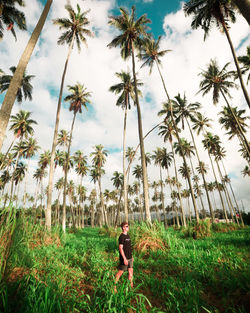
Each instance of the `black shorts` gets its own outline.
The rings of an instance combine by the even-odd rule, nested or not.
[[[118,269],[123,271],[127,271],[129,267],[130,268],[133,268],[133,258],[129,259],[128,260],[128,265],[120,264],[119,265]]]

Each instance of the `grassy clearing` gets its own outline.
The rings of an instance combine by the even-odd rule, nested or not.
[[[94,229],[88,228],[64,236],[57,228],[50,234],[46,233],[41,227],[37,227],[28,222],[23,223],[19,218],[12,243],[12,248],[9,255],[5,278],[1,285],[0,312],[16,312],[75,312],[159,312],[240,312],[245,313],[249,311],[249,228],[238,230],[232,232],[212,233],[210,237],[198,240],[190,238],[184,238],[183,232],[170,229],[166,230],[160,225],[155,225],[152,231],[146,225],[134,225],[131,229],[131,236],[136,248],[134,252],[135,289],[131,289],[127,280],[127,273],[118,284],[118,294],[113,293],[114,283],[114,278],[118,261],[117,236],[116,230]],[[164,246],[164,249],[155,249],[156,245]],[[144,240],[145,245],[137,246]]]

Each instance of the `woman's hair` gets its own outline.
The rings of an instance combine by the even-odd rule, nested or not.
[[[123,228],[124,226],[128,224],[127,222],[122,222],[120,226],[123,230]]]

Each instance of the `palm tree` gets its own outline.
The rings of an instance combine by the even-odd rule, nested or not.
[[[244,178],[246,176],[250,176],[250,167],[246,165],[242,171],[241,172]]]
[[[204,78],[200,83],[200,89],[197,93],[202,92],[203,96],[212,90],[213,92],[213,103],[216,104],[218,103],[220,94],[221,94],[226,102],[227,106],[231,112],[234,117],[235,121],[237,124],[240,132],[243,139],[242,142],[246,147],[248,154],[250,154],[250,150],[248,142],[240,125],[238,120],[233,111],[225,95],[231,97],[228,89],[235,86],[234,82],[230,81],[230,79],[233,75],[233,71],[227,71],[227,66],[230,64],[228,63],[220,70],[216,61],[217,60],[211,60],[208,66],[207,70],[203,70],[198,74]]]
[[[2,104],[0,111],[0,149],[1,151],[5,135],[6,129],[8,124],[11,113],[16,97],[18,91],[21,85],[24,73],[41,32],[53,0],[47,0],[47,1],[41,16],[35,28],[25,49],[20,59],[16,70],[14,74],[9,87]],[[22,3],[22,0],[17,0],[19,4]],[[7,0],[8,2],[11,0]],[[3,1],[6,2],[6,0]]]
[[[215,172],[213,162],[211,156],[215,154],[217,150],[218,146],[218,136],[214,136],[209,132],[208,131],[205,135],[203,140],[202,141],[203,144],[205,148],[208,152],[209,157],[213,172],[215,180],[216,187],[219,193],[221,203],[225,218],[227,223],[229,222],[228,219],[226,210],[224,202],[222,196],[218,181]]]
[[[56,209],[56,215],[58,224],[59,224],[60,218],[60,213],[59,209],[60,205],[60,199],[61,193],[63,189],[64,184],[64,180],[62,176],[57,182],[56,181],[55,187],[58,192],[57,202]]]
[[[235,136],[237,136],[242,143],[244,143],[244,138],[242,138],[241,132],[247,133],[246,132],[246,127],[248,127],[247,123],[246,125],[246,120],[250,118],[248,116],[244,116],[242,115],[246,112],[243,108],[243,110],[237,110],[237,107],[232,107],[230,111],[228,107],[223,107],[223,111],[222,111],[218,114],[222,116],[219,118],[219,122],[222,126],[224,128],[227,130],[227,135],[229,135],[229,140],[230,140]],[[248,150],[246,148],[245,151],[247,156],[248,156],[247,160],[250,164],[250,154],[248,154]],[[237,117],[238,124],[235,124],[235,118],[233,117]],[[240,132],[238,125],[239,124],[240,124],[241,130]],[[244,147],[246,147],[245,144]]]
[[[236,67],[242,90],[249,108],[250,108],[250,102],[248,94],[243,81],[241,72],[236,54],[229,34],[228,27],[229,29],[228,22],[229,20],[234,23],[236,21],[234,9],[231,1],[225,0],[191,0],[184,4],[184,12],[188,15],[193,15],[193,19],[191,24],[191,28],[196,29],[200,27],[204,30],[204,40],[205,40],[214,23],[220,30],[221,25],[226,36],[233,56],[234,62]]]
[[[120,189],[120,194],[118,202],[117,211],[117,213],[115,223],[116,227],[118,225],[120,218],[120,205],[122,196],[123,184],[124,183],[123,174],[118,172],[119,171],[115,171],[113,174],[113,177],[111,179],[113,182],[113,184],[117,191]],[[125,216],[125,219],[128,223],[128,216]]]
[[[54,24],[58,25],[60,29],[66,29],[59,38],[57,43],[60,45],[66,44],[69,45],[68,54],[66,59],[62,76],[59,95],[56,116],[55,126],[53,139],[51,151],[51,160],[49,174],[47,205],[46,225],[50,230],[51,224],[51,212],[52,190],[53,186],[54,166],[54,160],[57,142],[57,137],[59,125],[60,112],[65,78],[69,60],[73,47],[75,41],[79,52],[81,47],[80,44],[82,43],[86,44],[86,40],[85,35],[92,36],[92,33],[85,27],[88,26],[89,22],[86,16],[89,11],[81,12],[80,6],[77,4],[77,12],[74,11],[71,5],[66,5],[65,8],[69,14],[69,19],[65,18],[61,18],[54,20]]]
[[[161,148],[157,147],[157,148],[153,153],[151,157],[154,161],[155,165],[158,165],[160,170],[160,178],[161,196],[161,203],[164,215],[164,221],[166,227],[167,225],[167,218],[165,208],[164,198],[163,187],[162,168],[165,168],[170,166],[171,162],[170,157],[171,159],[170,155],[167,154],[166,148]]]
[[[187,168],[188,168],[187,162],[186,161],[186,157],[190,158],[190,162],[191,160],[191,154],[194,154],[193,149],[194,148],[188,141],[183,138],[181,138],[179,142],[176,142],[174,143],[175,153],[179,153],[179,154],[183,159],[184,167]],[[196,219],[197,223],[199,223],[199,214],[195,198],[190,176],[188,172],[187,173],[187,179],[189,187],[191,194],[191,198],[193,203]]]
[[[101,224],[103,224],[105,216],[104,213],[104,204],[102,191],[101,186],[101,177],[104,173],[103,167],[106,161],[106,158],[108,154],[108,151],[104,149],[103,145],[99,144],[94,147],[95,149],[96,150],[89,155],[92,156],[93,156],[92,163],[96,171],[97,175],[97,179],[99,187],[100,196],[101,206]],[[107,224],[107,222],[105,219],[105,224]]]
[[[22,103],[24,97],[25,101],[28,98],[31,102],[32,98],[32,93],[33,87],[30,82],[35,76],[33,75],[26,75],[26,73],[24,70],[23,76],[20,87],[17,92],[16,98],[18,103]],[[13,66],[9,68],[13,75],[4,75],[0,76],[0,93],[4,93],[9,88],[10,84],[11,81],[16,70],[16,68],[17,67]]]
[[[129,72],[121,71],[120,73],[116,73],[116,76],[120,79],[119,83],[114,85],[109,88],[109,91],[114,92],[114,93],[119,95],[119,97],[116,103],[116,105],[121,107],[124,111],[124,117],[123,140],[123,178],[124,180],[123,184],[124,192],[124,204],[125,220],[128,221],[128,215],[127,192],[127,178],[125,165],[126,149],[125,147],[126,143],[126,132],[127,114],[127,110],[131,108],[130,99],[131,97],[135,103],[134,83]]]
[[[165,120],[165,125],[160,125],[159,130],[160,128],[159,135],[163,136],[163,138],[164,142],[169,141],[170,143],[173,158],[174,162],[174,167],[176,180],[178,181],[178,175],[177,170],[176,161],[174,153],[173,138],[174,136],[177,137],[177,132],[179,132],[179,129],[177,128],[175,123],[173,123],[173,119],[172,118],[167,120]],[[178,198],[180,202],[181,214],[182,214],[183,226],[186,227],[186,220],[183,206],[182,201],[179,185],[177,185],[178,194]],[[157,114],[161,116],[167,112],[168,112],[166,104],[162,105],[164,106],[162,110]]]
[[[64,98],[65,101],[69,101],[70,103],[69,111],[73,111],[73,117],[70,134],[66,161],[66,165],[64,183],[63,204],[63,215],[62,226],[64,233],[66,230],[66,201],[67,183],[68,165],[67,167],[68,162],[68,158],[70,155],[70,151],[72,139],[73,129],[75,121],[76,116],[77,112],[82,113],[82,106],[84,106],[87,110],[87,103],[90,103],[89,96],[90,96],[90,92],[88,92],[84,86],[79,83],[75,84],[77,85],[72,86],[68,86],[68,90],[72,93]]]
[[[144,202],[145,209],[146,215],[146,220],[151,223],[151,218],[149,206],[149,195],[148,184],[147,171],[145,157],[142,124],[141,111],[139,102],[139,98],[137,86],[137,82],[135,66],[135,49],[138,49],[142,46],[143,38],[146,34],[147,25],[150,21],[144,13],[139,19],[135,20],[135,6],[132,6],[131,15],[124,8],[120,8],[121,15],[117,16],[110,16],[109,24],[113,26],[118,29],[121,33],[116,37],[112,41],[107,47],[114,47],[121,46],[121,54],[122,58],[126,59],[132,55],[132,65],[135,97],[135,101],[137,109],[138,125],[139,138],[141,155],[141,163],[143,174],[143,180]]]
[[[38,123],[34,120],[30,118],[32,113],[27,111],[21,110],[15,115],[12,115],[11,118],[10,122],[12,123],[9,129],[9,130],[13,131],[15,137],[11,144],[6,153],[3,161],[4,161],[16,139],[19,138],[20,143],[22,141],[24,137],[28,138],[28,135],[32,135],[34,130],[33,129],[32,124],[36,124]]]
[[[29,137],[28,140],[24,141],[23,146],[23,154],[26,159],[28,159],[28,161],[26,173],[25,177],[24,194],[23,205],[25,210],[26,202],[26,188],[28,176],[29,170],[29,164],[30,160],[37,152],[40,148],[37,143],[37,141],[35,138]]]
[[[58,135],[57,141],[57,145],[62,146],[63,146],[66,151],[67,146],[68,147],[70,136],[69,132],[63,129],[61,129]]]
[[[201,163],[200,158],[196,144],[192,130],[190,125],[189,120],[193,121],[198,118],[198,119],[201,118],[201,114],[197,116],[196,113],[201,106],[201,104],[196,102],[188,104],[187,99],[185,95],[185,93],[182,99],[179,93],[175,98],[176,101],[173,102],[176,110],[175,110],[177,115],[176,122],[176,123],[181,122],[182,122],[182,127],[184,130],[184,121],[187,123],[189,131],[191,135],[195,150],[199,165]],[[210,215],[212,219],[212,222],[214,222],[214,215],[213,210],[208,191],[207,186],[207,185],[203,171],[201,171],[203,182],[205,189],[209,207]]]
[[[19,160],[20,157],[23,152],[23,138],[28,137],[28,135],[32,135],[34,131],[32,125],[32,124],[36,124],[38,123],[34,120],[30,118],[31,114],[31,112],[21,110],[15,115],[11,116],[11,121],[12,125],[10,126],[10,130],[13,130],[16,139],[17,138],[19,137],[19,144],[17,148],[16,159],[16,161],[11,181],[11,185],[10,202],[12,199],[13,185],[13,181],[15,174],[15,173]]]
[[[0,0],[0,40],[2,40],[4,33],[3,35],[4,23],[7,27],[7,30],[10,30],[16,40],[15,26],[14,28],[15,23],[19,29],[22,30],[27,30],[25,16],[23,12],[22,12],[16,8],[16,3],[20,6],[24,6],[24,1],[22,0]]]

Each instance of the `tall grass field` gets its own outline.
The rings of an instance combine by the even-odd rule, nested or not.
[[[245,313],[249,312],[250,306],[249,280],[250,276],[249,265],[249,227],[227,231],[221,226],[214,229],[208,237],[194,239],[185,232],[171,228],[165,229],[161,224],[154,224],[151,228],[145,224],[135,224],[131,226],[130,234],[134,247],[133,251],[134,261],[134,289],[130,287],[126,272],[117,284],[117,293],[114,292],[114,279],[117,269],[119,255],[117,241],[120,230],[105,228],[85,228],[71,234],[69,229],[65,236],[59,229],[53,229],[51,233],[47,233],[42,226],[35,226],[28,220],[20,217],[15,221],[10,217],[8,221],[1,220],[0,241],[1,261],[0,312],[7,313],[45,313],[84,312],[93,313],[108,312],[112,313],[131,312],[179,312],[183,313],[200,312],[238,312]]]

